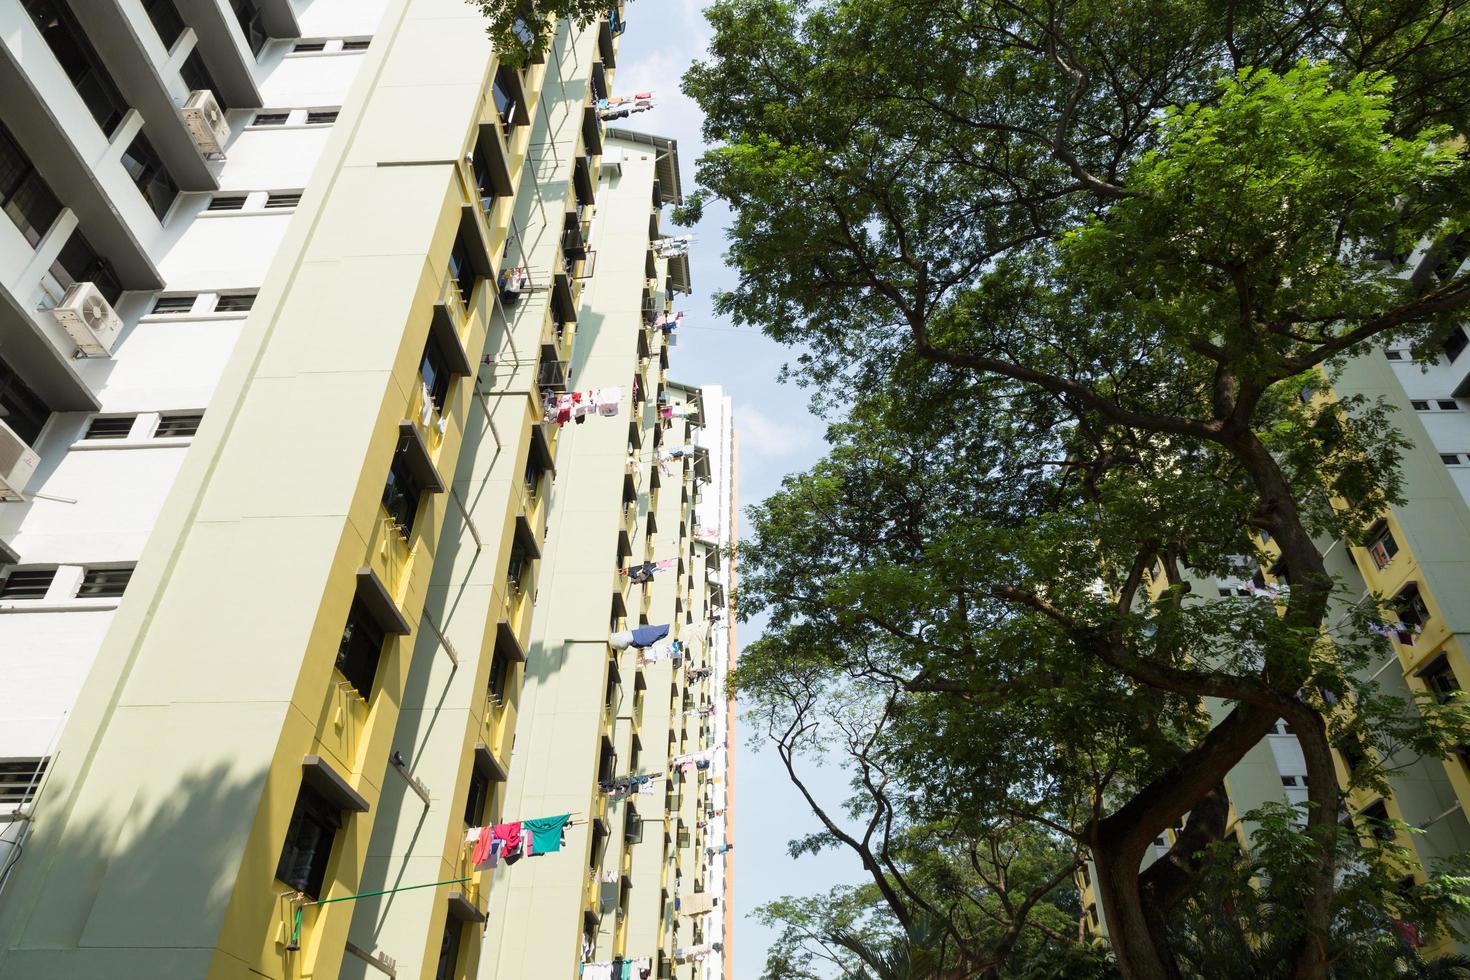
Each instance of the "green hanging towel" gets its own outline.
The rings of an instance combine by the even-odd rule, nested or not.
[[[522,821],[523,830],[531,837],[531,853],[535,855],[558,852],[561,848],[562,832],[571,817],[570,813],[557,816],[537,818]]]
[[[621,965],[620,980],[632,980],[632,968],[633,964],[631,960],[624,960]]]

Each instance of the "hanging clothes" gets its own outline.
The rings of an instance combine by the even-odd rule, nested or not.
[[[655,626],[651,625],[641,626],[634,629],[631,634],[631,645],[640,648],[645,648],[651,646],[659,640],[668,635],[670,628],[668,624]]]
[[[609,644],[615,649],[621,650],[626,648],[633,644],[634,640],[634,634],[632,631],[625,630],[612,633],[609,639]]]
[[[529,839],[530,847],[527,852],[537,855],[555,853],[561,850],[563,834],[571,815],[569,813],[556,816],[543,817],[523,821],[522,825]]]
[[[492,829],[492,838],[500,842],[502,846],[502,852],[508,863],[513,863],[521,857],[524,841],[523,826],[521,822],[515,822],[494,825]]]
[[[606,417],[612,417],[618,415],[622,399],[622,389],[619,385],[605,388],[598,389],[596,393],[596,409],[599,414]]]

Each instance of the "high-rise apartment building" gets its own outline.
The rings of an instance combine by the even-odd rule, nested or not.
[[[1348,606],[1373,594],[1386,598],[1396,620],[1381,625],[1393,652],[1363,673],[1385,693],[1410,702],[1453,698],[1470,685],[1470,474],[1470,357],[1464,356],[1470,337],[1461,326],[1428,362],[1416,362],[1406,348],[1381,349],[1351,360],[1322,397],[1380,397],[1396,409],[1395,423],[1410,444],[1403,457],[1404,504],[1391,507],[1371,528],[1366,546],[1319,541],[1328,569],[1345,587],[1327,625],[1333,632],[1351,628]],[[1414,879],[1450,856],[1470,852],[1470,745],[1445,760],[1420,756],[1406,746],[1383,762],[1392,790],[1388,796],[1357,789],[1348,796],[1344,815],[1363,838],[1397,842],[1418,861]],[[1231,801],[1230,830],[1247,849],[1255,826],[1243,816],[1265,803],[1296,805],[1306,802],[1308,778],[1303,753],[1289,726],[1283,721],[1233,769],[1225,784]],[[1204,600],[1268,600],[1283,583],[1279,568],[1263,567],[1255,556],[1241,556],[1239,574],[1228,579],[1190,578],[1193,594]],[[1334,752],[1340,786],[1373,748],[1350,741],[1337,743]],[[1410,922],[1401,928],[1405,937],[1416,937],[1427,956],[1470,949],[1447,935],[1420,935]],[[1081,878],[1086,926],[1105,935],[1105,916],[1092,891],[1090,868]],[[1461,262],[1436,249],[1421,254],[1416,276],[1443,275]],[[1155,857],[1172,844],[1172,832],[1155,841]],[[1226,713],[1222,704],[1209,704],[1217,722]],[[1160,575],[1153,589],[1155,595],[1165,586]]]
[[[728,795],[727,750],[729,722],[721,692],[730,661],[729,610],[734,495],[733,440],[729,402],[718,387],[694,388],[668,380],[671,350],[678,340],[673,295],[688,288],[687,259],[661,254],[658,224],[662,202],[680,196],[677,148],[671,141],[609,129],[602,164],[613,176],[601,191],[592,231],[597,264],[586,282],[571,373],[578,388],[630,387],[636,413],[627,425],[599,419],[563,427],[545,553],[520,709],[523,717],[507,789],[507,811],[574,814],[568,845],[576,860],[534,862],[498,871],[484,951],[486,977],[566,976],[587,962],[590,976],[620,976],[624,960],[661,977],[718,977],[724,974]]]
[[[667,354],[660,331],[628,325],[629,360],[618,382],[594,380],[607,312],[593,296],[646,292],[654,305],[688,283],[687,258],[651,258],[663,194],[678,197],[677,159],[667,142],[627,133],[611,158],[597,102],[610,96],[624,14],[619,3],[587,28],[560,22],[547,56],[519,70],[498,60],[476,9],[462,0],[14,0],[0,9],[0,446],[0,977],[475,977],[496,969],[497,945],[482,941],[492,877],[469,866],[467,828],[523,816],[506,783],[532,757],[547,663],[534,605],[548,602],[544,530],[575,519],[552,508],[553,488],[621,523],[623,454],[614,498],[574,495],[570,475],[596,472],[571,434],[615,431],[622,441],[651,428]],[[682,573],[684,606],[725,600],[729,515]],[[564,391],[603,387],[602,414],[565,427],[543,419]],[[716,454],[666,464],[692,498]],[[496,873],[539,873],[580,862],[572,847]],[[519,976],[576,976],[578,963],[547,956]],[[658,172],[633,208],[621,173]],[[596,599],[606,662],[608,589]],[[712,448],[734,446],[719,394],[721,427]]]

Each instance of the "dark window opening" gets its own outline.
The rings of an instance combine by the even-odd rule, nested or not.
[[[507,67],[502,67],[498,70],[492,86],[492,93],[503,128],[508,129],[512,126],[517,112],[518,104],[512,93],[514,89],[511,83],[511,78],[507,73],[514,70]]]
[[[84,571],[83,579],[78,594],[78,598],[117,598],[123,596],[134,569],[130,566],[121,568],[89,568]]]
[[[257,112],[254,117],[252,124],[256,126],[274,126],[285,125],[289,118],[289,112]]]
[[[494,188],[488,163],[482,149],[477,145],[472,155],[472,164],[476,186],[480,194],[482,210],[488,211],[494,206],[497,196]]]
[[[1458,403],[1453,400],[1448,400],[1442,399],[1435,402],[1438,409],[1446,411],[1455,411],[1459,409]]]
[[[369,49],[371,43],[371,39],[361,39],[359,40],[348,40],[343,42],[342,51],[361,51]]]
[[[294,46],[293,51],[298,53],[307,52],[319,52],[324,50],[325,46],[325,41],[299,41]]]
[[[277,879],[313,899],[318,899],[322,893],[336,833],[342,826],[341,811],[309,786],[303,784],[300,788],[276,871]]]
[[[337,652],[336,667],[364,700],[370,699],[374,681],[385,640],[385,632],[358,597],[354,596]]]
[[[1360,737],[1354,733],[1349,733],[1338,742],[1337,747],[1342,757],[1350,775],[1362,767],[1368,760],[1367,754]]]
[[[0,422],[4,422],[28,445],[34,445],[51,414],[50,408],[10,367],[4,360],[0,358]]]
[[[462,239],[456,239],[450,255],[449,270],[451,276],[457,284],[460,295],[466,307],[470,304],[476,282],[476,273],[470,260],[468,250]]]
[[[59,253],[58,257],[49,270],[65,290],[78,282],[91,281],[108,302],[115,305],[122,292],[122,287],[108,263],[98,255],[79,231],[74,231]]]
[[[173,0],[142,0],[143,6],[161,41],[166,49],[171,49],[183,32],[185,25]]]
[[[1442,703],[1448,702],[1461,690],[1461,686],[1447,656],[1441,655],[1431,665],[1420,672],[1420,676],[1430,691]]]
[[[56,569],[12,569],[0,586],[0,599],[11,600],[33,600],[44,599],[55,577]]]
[[[485,812],[490,793],[490,780],[476,767],[472,765],[464,819],[466,825],[472,827],[482,826],[484,822]]]
[[[525,485],[528,496],[533,499],[539,497],[544,472],[539,462],[533,454],[528,458],[524,474]]]
[[[1399,549],[1396,540],[1385,521],[1380,520],[1370,529],[1368,539],[1368,549],[1377,568],[1381,569],[1387,566],[1396,555]]]
[[[33,799],[46,770],[48,760],[43,758],[33,758],[0,761],[0,806],[11,807],[18,807]]]
[[[522,590],[526,568],[529,564],[527,555],[520,542],[516,541],[512,546],[507,567],[507,581],[513,593]]]
[[[264,207],[268,209],[293,208],[298,206],[302,196],[302,192],[281,192],[269,194]]]
[[[231,0],[231,7],[252,54],[258,58],[261,51],[269,40],[269,36],[265,29],[260,11],[254,0]]]
[[[255,297],[255,293],[240,293],[238,294],[222,294],[218,296],[215,308],[215,312],[246,312],[252,308]]]
[[[395,455],[390,467],[382,498],[382,506],[394,520],[402,534],[406,537],[411,533],[417,512],[422,489],[412,475],[405,458],[404,451],[400,450]]]
[[[1394,828],[1389,821],[1389,816],[1385,803],[1381,800],[1359,811],[1358,818],[1373,837],[1382,842],[1392,842],[1396,836]]]
[[[203,90],[211,92],[220,109],[227,111],[230,107],[204,63],[197,49],[188,56],[180,68],[180,76],[191,91]]]
[[[155,303],[149,315],[191,313],[198,294],[185,294],[187,295],[160,296]]]
[[[1411,408],[1416,411],[1425,411],[1429,410],[1430,406],[1429,402],[1424,400],[1411,400]]]
[[[121,163],[157,218],[162,221],[179,193],[179,188],[154,148],[140,131],[121,157]]]
[[[1470,343],[1470,339],[1461,326],[1456,326],[1446,338],[1442,345],[1443,353],[1452,364]]]
[[[1430,617],[1429,610],[1417,584],[1410,583],[1395,597],[1392,606],[1400,621],[1416,632],[1421,630]]]
[[[29,244],[34,247],[39,243],[61,212],[61,205],[19,144],[4,126],[0,124],[0,206],[16,225]]]
[[[432,332],[426,343],[420,367],[420,375],[434,406],[440,413],[444,412],[451,376],[446,357]]]
[[[306,122],[309,124],[328,124],[336,121],[339,114],[338,110],[316,110],[308,112]]]
[[[462,921],[452,916],[447,916],[445,928],[441,941],[441,948],[434,980],[451,980],[456,975],[462,932]]]
[[[127,112],[129,107],[71,10],[62,0],[22,0],[24,6],[63,70],[75,87],[86,107],[105,135],[111,136]]]
[[[502,706],[506,703],[508,695],[508,689],[511,672],[511,662],[509,657],[497,646],[493,654],[488,686],[488,693]]]
[[[207,211],[230,211],[243,209],[247,199],[247,195],[218,195],[211,198],[207,206]]]
[[[83,438],[87,440],[111,440],[126,439],[129,435],[136,419],[136,415],[123,415],[119,416],[103,416],[93,418]]]
[[[192,437],[196,435],[203,418],[203,412],[169,414],[162,416],[154,434],[156,438],[177,438]]]

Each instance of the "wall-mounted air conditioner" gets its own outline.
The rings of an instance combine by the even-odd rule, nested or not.
[[[61,302],[51,311],[58,324],[64,328],[75,344],[80,355],[103,357],[110,355],[123,323],[108,302],[92,282],[77,282],[70,287]]]
[[[199,150],[206,155],[220,154],[228,141],[231,131],[223,112],[211,91],[205,90],[196,90],[191,92],[181,112],[184,123]]]
[[[24,490],[40,462],[40,457],[4,422],[0,420],[0,500],[22,500]]]

